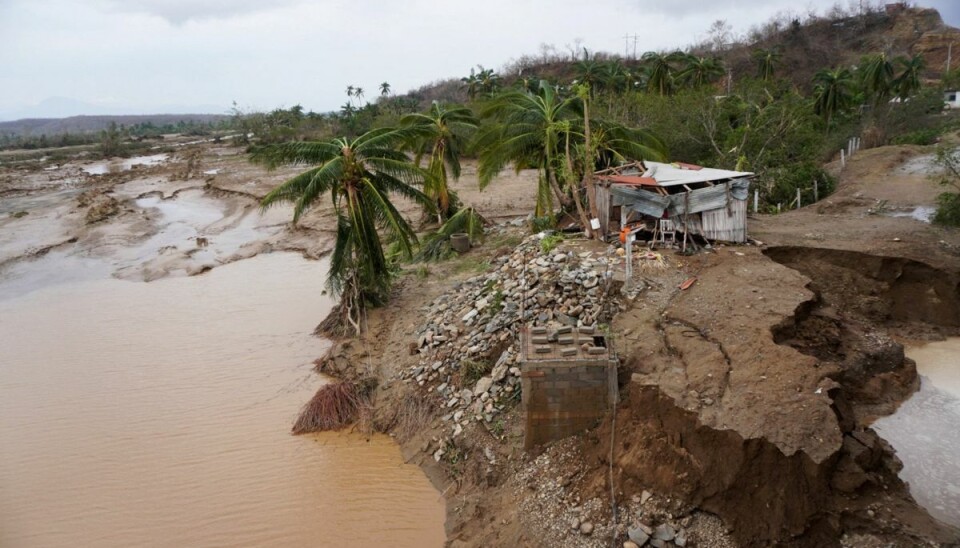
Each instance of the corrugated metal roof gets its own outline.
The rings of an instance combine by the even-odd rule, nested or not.
[[[742,172],[709,168],[692,169],[684,168],[681,163],[676,165],[654,162],[646,162],[649,171],[642,175],[654,177],[659,185],[666,187],[687,184],[718,181],[752,176],[753,172]]]
[[[753,172],[742,172],[703,167],[684,163],[665,163],[646,161],[646,172],[640,173],[635,166],[631,166],[619,173],[600,175],[598,178],[616,183],[621,181],[617,179],[627,178],[631,180],[642,179],[653,179],[657,186],[667,187],[700,183],[722,181],[753,176]],[[653,186],[648,183],[644,186]]]
[[[615,199],[614,204],[623,205],[633,210],[643,214],[659,218],[667,210],[672,217],[681,215],[686,212],[693,213],[725,208],[731,200],[743,201],[748,199],[749,191],[749,181],[746,177],[726,183],[722,183],[713,186],[665,196],[628,185],[613,184],[610,188],[611,194]]]

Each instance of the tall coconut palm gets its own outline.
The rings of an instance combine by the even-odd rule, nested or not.
[[[478,122],[470,109],[459,105],[446,106],[434,101],[428,112],[409,114],[401,118],[401,124],[415,132],[414,140],[409,144],[416,155],[416,164],[419,166],[424,155],[428,156],[427,170],[431,175],[424,185],[424,193],[432,200],[435,207],[430,209],[436,212],[441,222],[455,212],[457,207],[456,194],[449,188],[448,179],[458,180],[461,172],[460,157],[466,147],[468,137],[478,128]]]
[[[567,201],[558,183],[559,154],[565,123],[580,116],[580,103],[575,97],[563,98],[559,97],[554,86],[541,79],[536,93],[517,91],[506,92],[495,98],[481,113],[481,117],[494,119],[495,123],[478,137],[477,143],[480,159],[478,171],[480,187],[484,189],[506,165],[512,162],[518,171],[524,168],[536,168],[539,172],[535,215],[544,216],[553,211],[551,192],[563,203]]]
[[[815,85],[814,100],[814,112],[823,117],[828,132],[833,117],[851,104],[853,79],[851,72],[846,68],[830,70],[824,69],[816,73],[813,79]]]
[[[867,56],[863,61],[860,72],[860,76],[863,87],[868,97],[873,97],[874,103],[878,105],[888,98],[892,91],[892,86],[894,71],[892,64],[884,53]]]
[[[693,88],[698,88],[716,81],[725,74],[724,68],[721,62],[715,58],[700,57],[689,55],[684,57],[684,66],[677,74],[677,79],[687,85]]]
[[[903,66],[903,71],[892,83],[897,95],[901,100],[905,100],[911,95],[921,88],[921,76],[926,66],[924,58],[918,54],[909,59],[901,57],[897,59],[898,63]]]
[[[409,129],[378,128],[353,139],[339,138],[323,142],[289,142],[261,148],[253,153],[252,160],[273,168],[283,165],[308,165],[313,167],[276,187],[263,198],[260,206],[265,209],[283,202],[292,202],[294,223],[324,195],[330,195],[336,217],[336,239],[327,276],[327,285],[332,294],[341,298],[338,306],[320,326],[330,333],[344,334],[351,329],[360,334],[362,314],[366,306],[382,304],[389,295],[391,274],[378,229],[383,229],[406,257],[410,257],[417,239],[415,233],[390,200],[390,194],[394,193],[428,206],[433,202],[413,185],[422,185],[429,175],[414,165],[397,147],[411,138]]]
[[[782,53],[779,47],[775,47],[768,49],[759,48],[752,51],[751,55],[757,64],[757,76],[761,79],[767,81],[772,79],[782,57]]]
[[[388,82],[384,81],[379,85],[380,95],[384,97],[388,96],[390,94],[391,90],[391,86]]]

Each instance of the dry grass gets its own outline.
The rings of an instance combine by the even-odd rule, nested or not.
[[[428,428],[436,416],[436,407],[422,396],[414,393],[398,400],[393,419],[393,430],[398,438],[402,441],[410,439]]]
[[[292,430],[293,434],[299,434],[340,429],[353,423],[356,418],[361,407],[365,405],[365,396],[361,394],[356,383],[348,382],[341,382],[336,384],[327,384],[320,388],[314,396],[303,408],[299,417],[293,426]]]

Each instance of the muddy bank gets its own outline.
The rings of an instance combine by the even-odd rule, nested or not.
[[[220,191],[211,185],[217,175],[205,173],[204,165],[225,155],[235,161],[235,170],[249,176],[266,172],[248,164],[238,149],[208,145],[188,149],[176,154],[163,154],[92,164],[76,162],[46,167],[0,167],[4,175],[0,188],[5,196],[0,212],[0,277],[17,283],[25,291],[73,278],[84,279],[107,275],[130,280],[151,281],[170,276],[194,275],[269,251],[296,251],[314,259],[328,252],[331,240],[325,232],[289,225],[290,211],[282,208],[261,213],[256,195]],[[61,276],[53,274],[55,262],[71,265]]]
[[[817,287],[807,276],[769,257],[784,251],[723,246],[710,253],[689,257],[665,253],[662,267],[640,267],[639,288],[621,297],[609,329],[621,359],[621,404],[614,427],[609,419],[577,441],[526,454],[522,449],[522,422],[517,406],[506,406],[490,416],[455,413],[460,405],[437,391],[476,389],[453,364],[422,357],[423,346],[469,352],[475,338],[456,338],[471,331],[469,306],[447,318],[421,303],[459,302],[469,285],[454,263],[433,267],[426,280],[405,279],[394,305],[371,313],[371,333],[362,341],[343,346],[334,361],[341,370],[357,364],[383,380],[376,396],[381,426],[401,439],[406,456],[425,467],[436,486],[448,496],[448,536],[456,546],[529,545],[546,540],[567,545],[598,546],[627,539],[638,528],[670,527],[702,545],[765,545],[776,543],[805,546],[866,545],[873,540],[911,545],[920,542],[950,543],[960,537],[918,508],[897,475],[900,465],[889,446],[868,428],[870,419],[893,409],[918,386],[914,365],[874,317],[835,313],[834,295]],[[957,303],[931,301],[928,312],[901,317],[890,313],[900,328],[917,332],[936,322]],[[563,252],[574,258],[610,252],[604,244],[570,241],[540,259],[545,266]],[[896,312],[899,292],[911,293],[911,277],[900,274],[881,297]],[[452,327],[454,341],[417,339],[430,325]],[[470,263],[498,265],[496,245],[471,252]],[[550,305],[549,284],[530,293],[531,305],[566,306],[563,298]],[[519,308],[519,300],[509,290],[497,295],[505,307]],[[933,275],[918,265],[887,260],[903,271]],[[699,279],[691,289],[681,292],[676,285],[693,274]],[[512,336],[508,326],[494,326],[490,337]],[[495,268],[508,287],[510,266]],[[589,535],[568,525],[590,523]],[[938,271],[946,288],[951,275]],[[437,375],[452,366],[453,376]],[[490,354],[491,368],[500,361]]]

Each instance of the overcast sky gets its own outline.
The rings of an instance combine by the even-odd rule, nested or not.
[[[590,50],[624,52],[624,34],[639,34],[638,51],[683,47],[703,37],[713,20],[726,20],[739,34],[783,11],[824,13],[836,0],[710,0],[471,0],[312,0],[0,0],[0,120],[23,115],[62,115],[72,107],[107,112],[164,112],[202,109],[209,112],[226,112],[235,99],[244,109],[266,109],[297,104],[316,111],[335,110],[346,101],[346,85],[362,86],[371,101],[380,83],[387,80],[397,93],[434,80],[465,75],[477,64],[496,69],[522,54],[537,54],[542,43],[553,44],[561,51],[578,39]],[[955,0],[926,0],[917,3],[939,8],[947,22],[960,27],[960,3]],[[71,105],[49,98],[66,98],[90,105]]]

